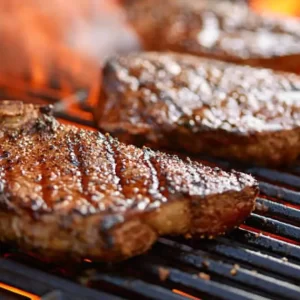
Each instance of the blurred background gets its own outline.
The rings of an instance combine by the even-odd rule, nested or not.
[[[0,0],[0,7],[0,89],[3,94],[14,94],[16,98],[26,89],[32,89],[32,93],[39,93],[51,97],[63,97],[79,89],[88,87],[97,93],[100,82],[100,67],[106,57],[116,53],[139,49],[138,40],[134,32],[126,22],[121,0],[53,0],[49,1],[39,0]],[[300,16],[300,0],[249,0],[248,5],[258,12],[283,15]]]
[[[297,0],[248,0],[249,5],[255,10],[259,12],[269,13],[281,15],[285,15],[298,16],[300,15],[300,2]]]
[[[53,0],[49,1],[39,0],[27,0],[23,1],[15,0],[0,0],[0,87],[2,94],[14,94],[17,98],[19,93],[24,98],[22,94],[24,89],[32,88],[32,93],[39,93],[44,96],[56,98],[65,96],[78,89],[89,87],[99,82],[99,73],[101,64],[106,56],[116,52],[129,51],[137,48],[137,40],[133,32],[126,23],[120,3],[116,0]]]

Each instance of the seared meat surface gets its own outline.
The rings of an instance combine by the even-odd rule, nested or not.
[[[291,73],[281,73],[266,69],[257,69],[252,67],[235,65],[194,56],[179,54],[150,52],[112,58],[104,69],[104,79],[102,92],[95,114],[99,128],[119,137],[122,141],[139,145],[147,144],[157,148],[166,148],[198,154],[202,153],[241,161],[274,166],[283,165],[293,162],[300,153],[300,77]]]
[[[188,0],[138,0],[129,2],[127,6],[128,18],[134,28],[140,37],[145,50],[156,51],[173,51],[209,57],[232,62],[265,67],[286,71],[299,72],[300,56],[300,20],[295,18],[279,18],[258,14],[251,10],[245,5],[223,1],[204,0],[200,1]]]
[[[225,232],[241,223],[253,209],[258,190],[257,183],[251,176],[236,172],[227,173],[217,168],[211,168],[189,160],[184,161],[179,158],[145,148],[141,149],[123,144],[110,136],[69,126],[62,125],[49,115],[49,109],[19,104],[19,109],[14,109],[15,103],[1,102],[0,123],[5,115],[6,123],[17,114],[20,126],[14,128],[7,126],[0,128],[0,240],[14,242],[23,249],[35,250],[47,257],[53,257],[57,259],[73,256],[79,258],[87,257],[98,260],[109,261],[124,259],[145,252],[161,234],[189,234],[197,236],[217,235]],[[26,120],[28,110],[33,117],[30,122],[20,122],[21,116]]]

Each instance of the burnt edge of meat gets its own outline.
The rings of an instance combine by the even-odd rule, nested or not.
[[[31,134],[38,131],[51,131],[55,130],[58,126],[58,122],[53,116],[53,105],[45,105],[45,106],[30,104],[25,104],[21,101],[7,100],[2,100],[0,103],[0,135],[7,134],[12,137],[21,133],[27,134]]]

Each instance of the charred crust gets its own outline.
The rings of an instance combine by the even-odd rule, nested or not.
[[[32,129],[34,133],[34,130],[39,131],[47,131],[53,133],[54,133],[59,126],[59,124],[55,118],[54,118],[49,114],[43,114],[41,117],[36,120],[35,124]]]
[[[42,106],[40,107],[40,111],[42,114],[49,115],[53,115],[53,105],[45,105],[47,106]]]
[[[55,131],[58,126],[58,122],[52,117],[52,105],[44,106],[35,105],[31,104],[24,104],[20,101],[3,101],[0,105],[0,127],[3,126],[0,129],[0,133],[4,133],[9,137],[13,138],[17,138],[21,134],[32,134],[39,131],[44,131],[51,132]]]

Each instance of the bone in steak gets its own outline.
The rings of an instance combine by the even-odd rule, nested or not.
[[[94,115],[100,128],[119,137],[121,141],[141,145],[147,144],[153,147],[180,150],[197,154],[202,153],[225,158],[265,165],[284,165],[295,161],[300,152],[300,77],[291,73],[281,73],[270,70],[237,65],[189,55],[166,53],[153,53],[149,52],[117,57],[108,61],[104,69],[102,93]]]
[[[129,2],[126,8],[129,21],[140,37],[145,50],[156,51],[172,51],[197,55],[238,63],[264,67],[293,72],[299,72],[300,56],[300,20],[296,18],[261,15],[253,11],[243,4],[223,1],[204,0],[200,1],[188,0],[138,0]]]
[[[6,125],[0,129],[0,240],[15,243],[23,249],[34,250],[49,258],[64,259],[73,256],[77,258],[87,257],[98,260],[109,261],[124,259],[145,252],[155,241],[160,234],[190,234],[196,236],[219,235],[239,224],[252,212],[258,190],[257,183],[251,176],[236,172],[227,173],[217,168],[211,168],[189,160],[184,161],[175,156],[153,151],[147,148],[140,149],[130,145],[125,145],[108,135],[59,124],[50,114],[49,109],[20,103],[2,102],[0,112],[0,123]],[[16,118],[20,126],[16,127]]]

